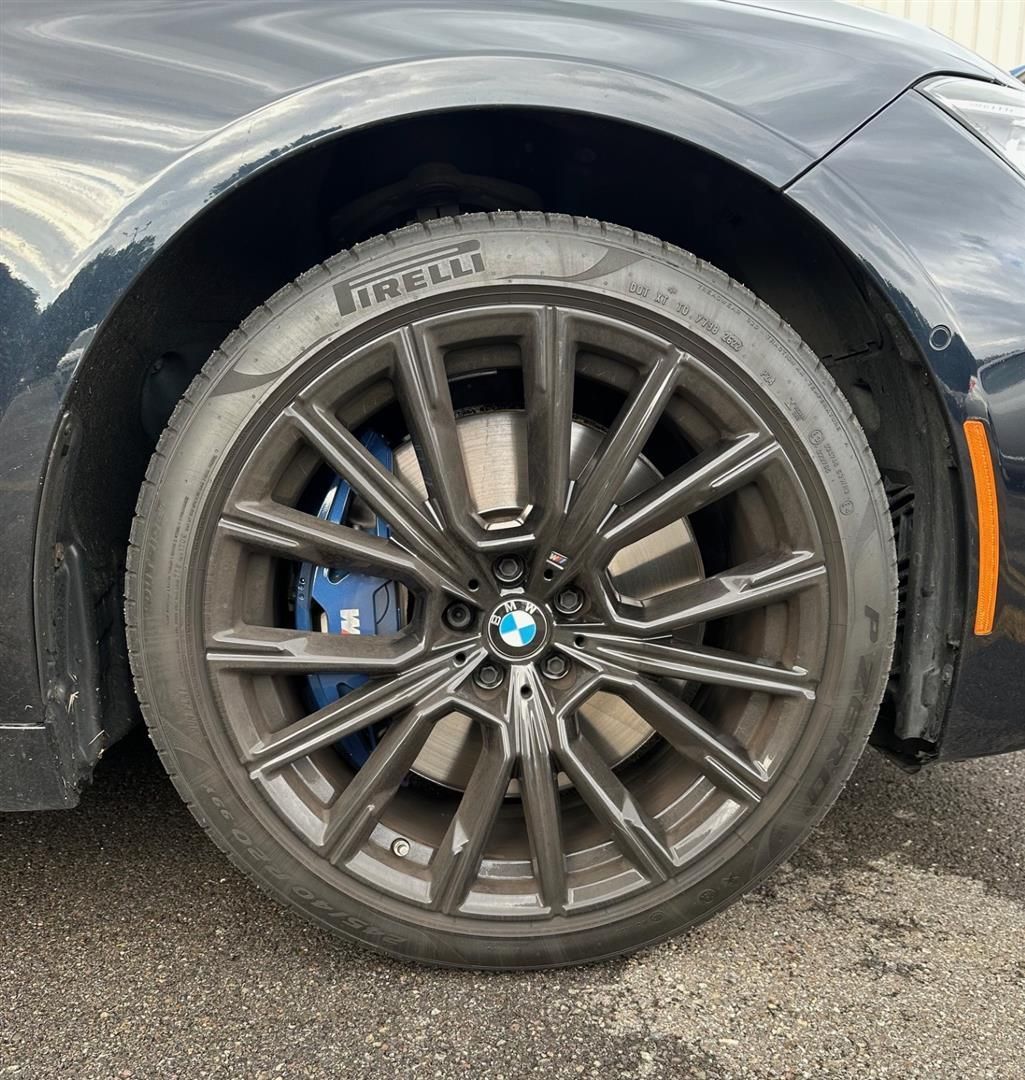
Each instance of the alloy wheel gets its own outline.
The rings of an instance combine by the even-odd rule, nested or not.
[[[621,301],[602,303],[569,288],[537,286],[494,300],[481,290],[422,305],[328,350],[285,387],[240,447],[201,559],[201,659],[237,760],[305,860],[327,881],[340,875],[385,903],[440,921],[535,921],[537,934],[678,888],[712,850],[721,859],[783,801],[796,779],[788,766],[803,737],[829,656],[831,584],[844,576],[816,480],[787,423],[753,379],[707,343]],[[294,614],[306,567],[364,575],[394,587],[400,626],[390,634],[296,629]],[[361,513],[339,523],[316,515],[326,485],[340,477],[350,486]],[[311,709],[308,679],[324,675],[366,678],[335,699]],[[391,447],[391,469],[368,448],[366,432],[378,433]],[[363,761],[345,752],[347,738],[369,736]]]

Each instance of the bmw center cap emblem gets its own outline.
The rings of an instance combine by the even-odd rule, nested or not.
[[[548,635],[548,621],[542,609],[531,601],[524,598],[512,598],[504,601],[498,605],[489,620],[489,637],[494,651],[502,656],[513,660],[529,658],[544,644]]]
[[[529,646],[537,635],[537,623],[533,615],[523,610],[514,610],[501,617],[498,627],[498,635],[504,643],[512,648],[521,648]]]

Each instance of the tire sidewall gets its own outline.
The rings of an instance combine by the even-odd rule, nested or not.
[[[865,744],[889,670],[895,615],[892,536],[878,474],[859,426],[826,371],[779,317],[718,271],[656,241],[600,224],[536,215],[489,215],[413,227],[346,252],[280,291],[222,345],[182,401],[158,449],[140,503],[126,592],[134,668],[147,721],[181,792],[216,842],[264,888],[331,930],[403,957],[458,966],[536,967],[598,959],[649,944],[712,914],[757,881],[793,849],[833,802]],[[604,926],[541,936],[522,923],[492,935],[435,931],[387,914],[367,900],[332,888],[282,842],[284,826],[247,778],[222,730],[195,639],[190,569],[200,531],[233,449],[265,407],[305,373],[314,357],[339,339],[357,339],[400,313],[465,291],[563,285],[633,307],[646,318],[681,326],[745,372],[790,426],[831,513],[832,539],[847,571],[845,596],[831,613],[830,634],[842,636],[842,658],[814,706],[819,735],[813,745],[801,744],[785,767],[794,789],[772,821],[698,882],[642,913]]]

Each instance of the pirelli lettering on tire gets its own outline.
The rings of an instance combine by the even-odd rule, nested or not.
[[[335,285],[334,289],[340,313],[344,316],[389,300],[407,296],[434,285],[440,285],[481,273],[486,269],[479,242],[468,240],[449,244],[411,258],[405,258],[345,280]]]

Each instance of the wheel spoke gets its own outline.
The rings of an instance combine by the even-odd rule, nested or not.
[[[565,509],[569,480],[573,395],[573,357],[566,333],[567,319],[554,308],[545,308],[538,320],[524,358],[524,384],[527,431],[527,460],[530,498],[538,518],[533,523],[541,552],[551,548],[551,539]]]
[[[682,361],[682,353],[676,352],[658,359],[624,405],[611,430],[597,449],[577,481],[561,536],[562,543],[572,552],[585,538],[591,537],[612,508],[616,496],[658,421],[677,384]]]
[[[399,479],[390,471],[349,431],[328,412],[314,404],[296,404],[289,409],[289,416],[310,443],[336,472],[349,483],[387,525],[403,545],[449,579],[457,581],[471,577],[475,571],[458,560],[458,549],[446,541],[444,535]]]
[[[567,889],[560,801],[554,765],[550,749],[550,726],[542,712],[542,707],[524,703],[519,712],[520,722],[518,730],[518,772],[523,810],[540,902],[554,915],[564,911],[567,899]],[[532,702],[540,700],[536,693]]]
[[[267,674],[300,675],[322,672],[357,672],[369,674],[392,674],[400,672],[425,651],[427,642],[408,632],[392,635],[346,635],[263,626],[245,626],[237,629],[213,634],[207,644],[206,661],[216,668]]]
[[[569,737],[563,723],[563,734],[555,751],[560,763],[580,795],[597,818],[610,828],[620,849],[645,875],[654,880],[662,880],[670,876],[675,868],[673,855],[667,845],[663,830],[644,810],[589,742],[581,736]]]
[[[489,725],[484,728],[484,745],[479,759],[451,822],[431,864],[431,907],[450,913],[458,911],[477,876],[483,852],[508,789],[512,775],[514,756],[506,730]]]
[[[742,748],[730,745],[725,736],[715,732],[697,712],[646,679],[624,681],[619,692],[656,731],[682,755],[695,762],[708,777],[735,799],[747,804],[758,804],[767,787],[768,777],[764,770],[748,756]]]
[[[654,641],[612,634],[581,632],[579,628],[570,627],[557,632],[556,639],[566,644],[583,635],[588,654],[635,672],[708,684],[730,686],[777,695],[798,696],[814,701],[815,690],[808,672],[802,669],[752,661],[730,652],[706,646],[696,646]]]
[[[346,862],[365,841],[412,766],[430,732],[435,710],[422,707],[393,720],[370,755],[330,808],[322,846],[329,861],[336,865]]]
[[[435,576],[425,574],[426,568],[394,542],[357,529],[327,521],[275,502],[238,502],[219,521],[219,531],[251,548],[266,551],[278,557],[351,571],[367,571],[411,583],[419,583]]]
[[[449,679],[452,651],[435,656],[386,681],[369,683],[275,733],[247,752],[244,758],[254,778],[268,775],[315,751],[411,708]]]
[[[626,504],[610,518],[602,532],[603,547],[611,553],[655,532],[669,523],[691,514],[747,484],[779,453],[778,442],[759,433],[753,432],[710,448]]]
[[[760,558],[717,575],[670,590],[649,605],[644,605],[644,618],[633,618],[618,609],[602,591],[601,599],[610,625],[625,633],[641,632],[649,635],[676,630],[777,602],[825,581],[826,567],[813,552],[800,551],[781,556]]]
[[[475,508],[471,496],[442,354],[422,332],[405,328],[397,337],[398,353],[394,378],[398,389],[429,497],[449,531],[474,547],[481,538],[482,531],[476,524]]]

